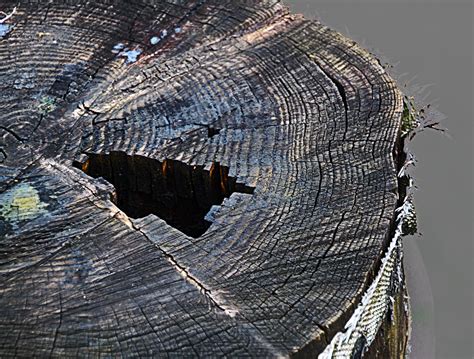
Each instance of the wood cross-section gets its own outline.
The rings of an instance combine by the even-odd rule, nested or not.
[[[9,27],[0,38],[0,357],[127,356],[316,356],[345,324],[377,270],[393,229],[398,198],[397,173],[402,108],[402,94],[377,60],[351,40],[317,22],[292,14],[277,0],[216,0],[48,1],[1,1],[0,12],[15,13],[2,24]],[[189,232],[182,224],[196,221],[207,221],[207,226]],[[190,200],[186,206],[167,207],[166,201]],[[164,174],[173,165],[173,176]],[[173,185],[161,186],[161,179]]]

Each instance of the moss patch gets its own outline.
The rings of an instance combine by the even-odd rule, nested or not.
[[[408,135],[408,134],[419,126],[419,116],[418,111],[415,104],[414,97],[404,96],[402,120],[401,134],[403,138]]]

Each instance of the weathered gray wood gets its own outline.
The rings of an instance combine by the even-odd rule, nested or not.
[[[403,107],[401,94],[377,60],[356,44],[319,23],[291,14],[277,1],[100,1],[27,2],[0,1],[0,10],[8,12],[17,7],[0,42],[0,202],[0,356],[194,356],[258,356],[316,355],[345,323],[371,279],[388,242],[397,202],[396,153]],[[181,208],[169,206],[161,219],[154,215],[136,219],[120,210],[120,195],[126,203],[134,195],[135,211],[151,198],[165,205],[185,199],[205,211],[228,196],[205,217],[213,222],[203,235],[187,236],[164,221],[192,221]],[[106,177],[115,187],[97,176]]]

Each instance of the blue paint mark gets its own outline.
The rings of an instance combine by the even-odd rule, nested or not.
[[[125,45],[123,43],[120,43],[116,44],[113,48],[112,52],[115,53],[119,53],[123,48],[124,50]]]
[[[139,56],[142,52],[142,50],[138,48],[131,50],[125,49],[124,52],[119,56],[127,57],[127,59],[126,63],[133,63],[137,61]]]
[[[11,26],[7,24],[0,24],[0,38],[4,37],[6,35],[11,31]]]

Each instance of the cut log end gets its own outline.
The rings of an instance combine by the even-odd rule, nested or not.
[[[404,194],[397,177],[403,158],[402,134],[403,95],[376,59],[349,39],[323,25],[292,14],[278,0],[226,1],[54,1],[46,3],[6,0],[0,7],[0,50],[0,356],[195,356],[314,357],[347,349],[335,339],[346,337],[353,356],[402,355],[406,345],[406,313],[402,308],[403,278],[400,274],[397,210]],[[371,305],[380,309],[376,319],[367,316]]]

